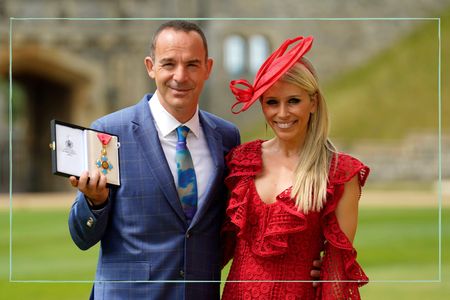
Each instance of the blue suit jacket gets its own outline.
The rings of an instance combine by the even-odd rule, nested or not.
[[[100,241],[101,245],[93,293],[96,300],[133,299],[219,299],[219,283],[196,282],[192,283],[182,281],[220,281],[220,266],[219,233],[222,223],[227,192],[223,183],[225,172],[224,157],[229,150],[240,143],[239,133],[236,127],[230,123],[204,111],[199,111],[200,121],[205,134],[215,167],[208,186],[204,204],[199,208],[190,225],[186,221],[177,193],[176,187],[161,146],[148,103],[152,95],[145,95],[143,99],[137,104],[106,116],[93,123],[92,128],[120,136],[120,147],[119,151],[121,184],[120,188],[111,188],[108,205],[98,212],[90,210],[83,194],[79,192],[70,212],[69,228],[73,240],[80,249],[88,249]],[[146,283],[141,281],[175,281]]]

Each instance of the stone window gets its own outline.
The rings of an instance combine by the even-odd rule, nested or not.
[[[245,40],[241,35],[234,34],[227,37],[224,42],[224,67],[227,72],[232,76],[241,75],[246,71],[245,60],[246,62],[246,44]]]
[[[269,44],[267,39],[265,36],[258,34],[252,35],[249,39],[249,70],[252,75],[256,74],[260,67],[269,55],[270,53]]]
[[[246,37],[236,34],[232,34],[225,39],[223,48],[224,54],[224,68],[231,77],[247,75],[254,75],[270,53],[269,43],[266,37],[260,34],[256,34]]]

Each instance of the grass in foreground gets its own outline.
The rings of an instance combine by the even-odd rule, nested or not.
[[[361,289],[363,299],[441,299],[450,293],[450,283],[416,282],[399,283],[394,281],[427,281],[439,279],[438,232],[438,219],[437,209],[411,208],[362,208],[356,243],[359,255],[358,259],[373,282]],[[36,283],[8,282],[9,272],[9,215],[7,211],[0,212],[0,230],[2,238],[0,242],[0,287],[3,299],[47,299],[88,299],[92,283],[65,283],[60,281],[73,280],[93,280],[98,251],[98,247],[85,252],[78,250],[70,239],[67,227],[67,211],[52,210],[44,211],[17,210],[13,216],[13,257],[13,280],[56,280],[60,282]],[[442,251],[443,271],[442,278],[449,278],[449,251]],[[448,222],[443,222],[443,237],[448,236],[449,228]],[[450,209],[443,210],[445,221],[449,217]],[[442,249],[448,249],[449,241],[445,239]],[[226,279],[226,269],[222,280]]]

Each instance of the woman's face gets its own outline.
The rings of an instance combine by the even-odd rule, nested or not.
[[[278,138],[287,141],[304,141],[306,134],[310,114],[316,111],[316,101],[315,96],[311,97],[305,90],[293,84],[282,81],[278,81],[262,95],[261,100],[262,110],[266,120]]]

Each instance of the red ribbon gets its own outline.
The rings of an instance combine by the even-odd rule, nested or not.
[[[97,136],[99,140],[100,140],[102,144],[106,146],[110,141],[112,137],[112,136],[105,133],[97,133]]]

